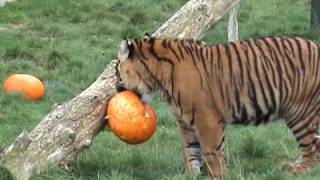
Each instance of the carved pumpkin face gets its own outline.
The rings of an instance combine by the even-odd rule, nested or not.
[[[16,74],[9,76],[5,81],[3,87],[4,92],[18,92],[22,94],[24,98],[31,100],[37,100],[43,97],[45,89],[44,84],[37,78],[31,75],[27,74]]]
[[[124,141],[130,144],[138,144],[143,142],[147,140],[151,137],[155,130],[156,126],[156,115],[154,111],[151,106],[147,104],[143,104],[143,103],[136,94],[131,91],[126,90],[119,93],[114,96],[110,101],[108,105],[107,111],[108,119],[108,123],[112,132],[119,138]]]

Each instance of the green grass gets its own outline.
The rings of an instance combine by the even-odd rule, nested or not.
[[[18,94],[6,94],[0,91],[0,149],[10,144],[23,129],[31,130],[49,110],[54,103],[59,103],[70,99],[89,86],[115,56],[118,44],[123,37],[141,36],[146,32],[152,32],[156,29],[187,0],[138,0],[128,1],[108,0],[104,1],[100,0],[19,0],[0,9],[0,84],[10,73],[30,73],[39,77],[46,83],[46,94],[43,100],[32,102],[21,99]],[[183,170],[182,150],[178,131],[175,126],[170,111],[165,103],[159,100],[153,101],[159,117],[158,127],[154,136],[146,143],[134,146],[125,144],[106,131],[99,134],[92,146],[79,156],[69,171],[54,168],[32,178],[37,180],[76,179],[120,179],[168,179],[181,180],[198,178],[185,176]],[[225,153],[229,166],[229,174],[227,179],[260,180],[318,179],[320,175],[320,165],[301,175],[294,178],[281,169],[281,162],[296,160],[299,152],[295,141],[290,133],[283,123],[278,122],[266,126],[256,127],[231,126],[227,128],[226,134]],[[302,35],[319,41],[320,37],[317,33],[309,30],[309,9],[304,0],[272,0],[268,1],[252,0],[242,0],[238,17],[240,38],[268,35]],[[226,19],[205,34],[204,40],[214,44],[227,41],[227,23]],[[4,169],[0,169],[0,179],[10,179],[8,173]]]

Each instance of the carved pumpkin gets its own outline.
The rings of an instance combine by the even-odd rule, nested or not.
[[[107,111],[108,119],[108,124],[111,130],[117,137],[126,142],[130,144],[138,144],[144,142],[150,138],[154,132],[156,127],[156,115],[154,111],[151,106],[142,102],[136,94],[130,91],[126,90],[119,93],[114,96],[110,101],[108,105]]]
[[[44,84],[37,78],[31,75],[27,74],[14,74],[10,76],[4,81],[4,83],[3,88],[4,92],[18,92],[22,94],[24,98],[31,100],[37,100],[43,97],[45,89]]]

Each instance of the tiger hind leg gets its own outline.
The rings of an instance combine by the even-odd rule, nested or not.
[[[318,123],[316,128],[318,133],[317,134],[315,139],[314,142],[315,149],[316,153],[316,157],[319,162],[320,160],[320,136],[318,130],[319,132],[319,129],[320,117],[318,121],[317,123]]]
[[[319,162],[320,160],[320,135],[316,135],[315,143],[313,144],[315,144],[316,154],[317,156],[316,157]]]
[[[316,164],[317,160],[317,149],[316,149],[320,142],[318,138],[317,139],[317,134],[318,122],[319,116],[311,117],[313,116],[305,118],[301,121],[292,121],[288,123],[288,127],[290,128],[294,135],[299,145],[300,150],[301,148],[301,153],[299,157],[296,161],[292,163],[288,163],[288,169],[294,176],[303,172],[307,169],[314,166]]]
[[[216,112],[207,110],[197,109],[195,112],[195,127],[196,133],[201,145],[201,149],[206,173],[209,179],[223,178],[225,175],[227,169],[225,161],[222,150],[222,144],[224,140],[223,129],[224,131],[224,125]]]

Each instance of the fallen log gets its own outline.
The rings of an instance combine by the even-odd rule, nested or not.
[[[103,72],[96,80],[96,81],[80,94],[69,101],[61,104],[55,104],[51,110],[31,132],[23,131],[9,147],[5,148],[3,152],[0,152],[0,165],[8,170],[16,180],[28,180],[32,175],[41,173],[51,166],[61,165],[67,167],[69,163],[73,161],[79,152],[85,148],[90,146],[92,140],[105,126],[105,111],[109,98],[116,93],[115,86],[115,60],[113,60]],[[206,30],[211,26],[219,21],[240,0],[191,0],[182,7],[152,35],[162,37],[177,37],[182,38],[186,37],[201,38]]]

